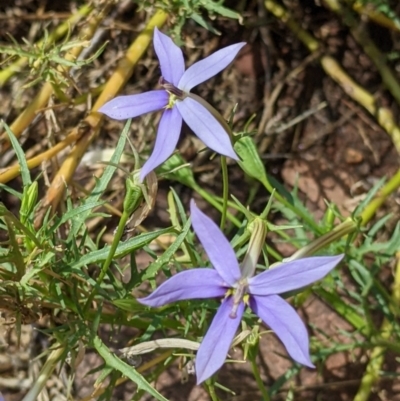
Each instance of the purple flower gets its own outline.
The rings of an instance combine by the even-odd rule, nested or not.
[[[196,135],[210,148],[216,152],[237,160],[239,160],[232,146],[229,134],[229,128],[219,113],[209,104],[197,95],[190,93],[192,88],[217,74],[231,63],[245,43],[240,43],[223,48],[202,60],[194,64],[185,71],[184,60],[181,49],[168,37],[155,28],[154,33],[154,47],[159,60],[162,74],[160,82],[163,89],[133,95],[116,97],[101,107],[99,111],[112,118],[120,120],[136,117],[149,112],[165,109],[161,119],[153,152],[141,170],[140,178],[141,182],[147,174],[162,163],[173,153],[179,138],[183,119]]]
[[[222,302],[197,352],[196,363],[197,384],[201,383],[217,371],[224,363],[226,356],[242,317],[246,304],[273,330],[283,343],[289,355],[296,361],[309,367],[314,367],[310,359],[308,334],[305,326],[293,308],[278,295],[304,287],[322,278],[340,262],[343,256],[310,257],[281,264],[256,276],[253,276],[259,253],[249,249],[241,269],[231,245],[213,221],[201,212],[192,200],[191,205],[192,225],[206,252],[214,268],[197,268],[181,272],[170,278],[147,297],[137,300],[143,304],[155,307],[161,306],[175,301],[200,298],[224,297]],[[257,237],[252,235],[249,245],[260,249],[265,239],[264,234],[261,241],[251,241]]]

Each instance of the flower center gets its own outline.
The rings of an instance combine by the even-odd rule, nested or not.
[[[233,319],[237,317],[237,311],[239,306],[242,301],[246,303],[248,302],[249,295],[248,297],[247,291],[248,283],[246,279],[241,279],[236,285],[234,288],[230,289],[227,293],[227,295],[232,295],[233,297],[233,306],[231,311],[229,317]]]
[[[184,100],[186,96],[185,92],[181,90],[175,86],[171,83],[165,80],[164,77],[160,77],[159,82],[162,88],[166,90],[169,94],[170,95],[168,104],[165,108],[172,108],[178,100]]]

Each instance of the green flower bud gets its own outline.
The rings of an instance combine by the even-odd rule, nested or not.
[[[263,163],[259,155],[255,144],[252,138],[248,136],[243,136],[237,140],[234,145],[234,148],[240,159],[238,163],[244,172],[251,177],[263,183],[267,182],[267,176],[265,168]]]
[[[267,232],[267,227],[266,223],[262,218],[257,217],[249,224],[248,229],[251,234],[247,251],[243,261],[241,265],[242,275],[243,278],[248,278],[253,276],[255,272],[256,266],[266,238]]]

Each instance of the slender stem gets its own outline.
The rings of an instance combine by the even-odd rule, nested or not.
[[[228,201],[229,191],[228,172],[226,158],[225,156],[221,156],[221,167],[222,171],[223,187],[223,197],[222,212],[220,225],[220,229],[223,230],[224,227],[226,222],[227,213]]]
[[[219,211],[222,213],[223,207],[214,197],[200,186],[197,184],[192,186],[193,189],[201,196]],[[227,212],[227,217],[235,226],[239,227],[242,225],[241,221],[231,214],[231,213]]]
[[[112,262],[114,256],[119,243],[124,233],[125,228],[126,224],[129,219],[129,213],[124,211],[121,217],[111,245],[110,250],[104,263],[101,269],[100,274],[97,280],[97,285],[100,286],[104,279]],[[94,298],[96,291],[94,287],[85,305],[84,311],[86,312],[89,309],[90,305]]]
[[[254,356],[253,358],[253,353],[249,353],[249,357],[253,374],[255,378],[257,385],[259,388],[262,395],[264,401],[270,401],[270,397],[266,388],[265,387],[263,382],[259,373],[258,367],[256,361]]]
[[[210,397],[211,397],[212,401],[220,401],[220,400],[216,393],[215,394],[215,389],[214,384],[208,384],[207,382],[207,385]]]
[[[97,280],[97,284],[100,285],[105,277],[113,259],[117,248],[120,241],[124,233],[126,224],[129,219],[129,214],[124,210],[121,217],[110,248],[110,252],[108,253],[107,258],[104,263],[101,270],[100,274]]]

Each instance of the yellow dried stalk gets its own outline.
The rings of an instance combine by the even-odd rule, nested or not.
[[[19,137],[22,133],[29,125],[33,120],[39,110],[45,107],[53,91],[52,85],[50,82],[46,82],[40,91],[30,103],[27,107],[14,121],[9,127],[16,137]],[[91,39],[95,33],[99,25],[110,9],[114,1],[108,1],[100,12],[96,12],[90,17],[87,25],[83,30],[82,35],[80,35],[80,41],[87,41]],[[69,61],[75,61],[82,51],[84,47],[81,45],[73,48],[65,55],[65,59]],[[5,141],[2,147],[2,152],[9,147],[8,137],[5,131],[0,137],[0,141]],[[58,70],[63,73],[67,72],[71,67],[59,66]]]
[[[364,4],[359,1],[349,0],[345,0],[351,7],[352,5],[353,10],[360,14],[362,17],[366,16],[367,18],[375,23],[392,30],[396,32],[400,32],[400,25],[380,12],[375,9],[371,4]]]
[[[369,57],[375,65],[381,76],[382,80],[386,87],[391,93],[400,106],[400,85],[395,74],[386,62],[386,57],[379,49],[371,39],[364,26],[361,22],[355,18],[350,10],[342,6],[338,0],[324,0],[330,9],[340,15],[344,23],[349,27],[354,38],[362,47],[364,51]]]
[[[321,65],[327,74],[340,85],[343,90],[354,100],[366,109],[376,119],[379,124],[390,136],[395,146],[398,153],[400,154],[400,128],[396,125],[391,112],[388,108],[378,106],[372,94],[356,83],[345,71],[337,60],[328,55],[320,55],[320,61]],[[321,47],[319,42],[299,25],[283,7],[272,0],[266,0],[264,3],[267,10],[271,12],[276,17],[285,23],[312,53],[320,51]]]
[[[63,179],[69,182],[72,175],[84,152],[96,135],[101,121],[102,115],[96,112],[103,104],[115,96],[120,90],[129,78],[136,64],[147,48],[150,43],[152,37],[152,33],[155,26],[161,27],[165,23],[167,15],[159,10],[151,19],[145,28],[128,50],[125,56],[119,63],[116,70],[105,85],[102,93],[95,104],[91,113],[78,126],[73,129],[65,139],[50,149],[26,161],[29,169],[37,167],[55,156],[62,150],[72,143],[83,137],[77,146],[72,150],[70,155],[65,161],[58,174],[53,181],[53,185],[49,190],[47,200],[52,199],[55,182],[61,183],[61,188],[58,189],[62,192],[65,185]],[[0,183],[6,183],[20,174],[20,170],[19,165],[14,165],[0,172]],[[75,156],[79,157],[74,161],[72,160]]]
[[[378,192],[372,200],[370,201],[361,214],[361,225],[365,226],[370,222],[373,217],[380,207],[384,204],[391,194],[392,194],[400,188],[400,170],[398,170],[389,180]]]
[[[77,141],[82,135],[84,130],[83,127],[78,129],[74,129],[66,138],[51,148],[44,152],[28,160],[27,161],[28,168],[32,169],[38,166],[56,156],[60,152],[68,146]],[[6,183],[15,178],[20,174],[20,168],[19,163],[8,168],[3,169],[0,173],[0,183]]]
[[[53,32],[51,32],[47,38],[45,44],[44,39],[37,42],[36,45],[37,47],[41,47],[46,44],[49,47],[53,43],[64,36],[84,17],[88,15],[93,9],[93,5],[89,5],[85,4],[74,14],[64,22],[57,27]],[[4,86],[13,75],[17,72],[21,71],[28,61],[27,57],[22,57],[8,66],[4,70],[0,71],[0,87]]]

